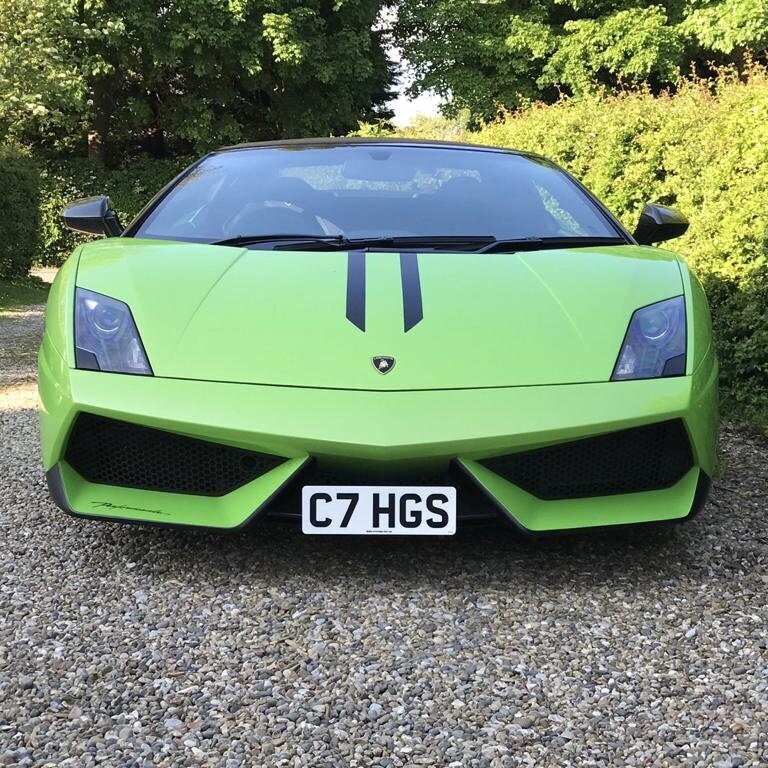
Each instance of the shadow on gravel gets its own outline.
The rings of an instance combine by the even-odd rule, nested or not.
[[[89,553],[94,566],[129,561],[155,578],[162,576],[214,585],[235,582],[261,590],[295,580],[305,584],[315,582],[319,588],[367,581],[373,587],[441,590],[509,586],[522,582],[556,587],[577,581],[581,585],[614,583],[618,586],[633,582],[694,580],[698,571],[704,579],[711,535],[697,520],[683,526],[652,526],[607,532],[595,532],[547,538],[527,538],[504,527],[467,528],[450,538],[389,538],[385,540],[356,537],[305,537],[296,529],[282,525],[254,526],[240,533],[224,534],[79,521],[71,521],[70,537],[73,544],[80,535],[99,542]],[[718,511],[709,506],[701,515],[712,519]],[[112,557],[105,557],[105,548],[117,550]]]

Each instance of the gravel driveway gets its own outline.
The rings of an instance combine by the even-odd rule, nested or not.
[[[0,765],[43,766],[336,766],[613,766],[766,765],[768,761],[768,444],[730,427],[723,430],[724,473],[702,515],[683,527],[530,541],[500,530],[468,531],[447,540],[364,540],[305,538],[290,529],[260,529],[229,535],[131,527],[70,519],[49,502],[39,462],[32,350],[40,331],[41,315],[33,311],[0,317],[0,753]]]

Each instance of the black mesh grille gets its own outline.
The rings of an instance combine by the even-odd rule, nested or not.
[[[501,456],[481,461],[483,465],[495,473],[541,499],[549,500],[598,496],[646,491],[671,487],[693,467],[693,458],[688,437],[681,420],[673,420],[560,444],[536,450]]]
[[[240,449],[89,414],[79,414],[68,443],[64,459],[86,480],[96,483],[150,490],[206,496],[221,496],[249,482],[284,462],[284,458]]]

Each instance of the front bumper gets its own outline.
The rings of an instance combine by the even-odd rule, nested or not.
[[[716,467],[717,363],[711,352],[691,376],[645,381],[468,390],[412,391],[332,390],[209,382],[120,375],[70,369],[46,339],[40,353],[41,429],[44,467],[58,504],[75,513],[93,517],[225,528],[241,527],[257,514],[313,460],[321,466],[375,478],[442,472],[452,466],[471,479],[513,524],[530,531],[546,531],[685,518],[701,500],[702,488]],[[284,463],[241,487],[216,498],[89,483],[65,461],[66,445],[77,415],[84,412],[285,458]],[[635,493],[544,501],[496,475],[479,462],[484,459],[672,419],[682,419],[691,444],[693,467],[672,487]]]

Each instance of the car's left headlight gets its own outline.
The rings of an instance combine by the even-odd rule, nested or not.
[[[153,375],[152,370],[130,310],[124,302],[81,288],[76,288],[75,327],[75,348],[76,368],[143,375]]]
[[[686,368],[686,314],[684,296],[678,296],[636,310],[633,314],[611,379],[616,380],[644,379],[684,375]]]

